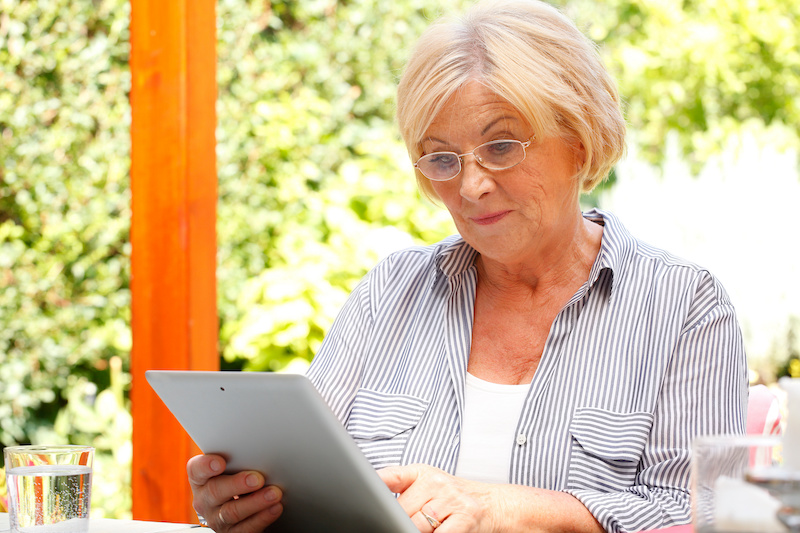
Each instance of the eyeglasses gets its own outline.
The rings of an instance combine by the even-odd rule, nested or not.
[[[525,149],[532,143],[534,135],[525,142],[510,139],[490,141],[475,148],[471,151],[461,154],[453,152],[435,152],[421,156],[414,165],[427,179],[434,181],[446,181],[454,178],[462,171],[463,158],[468,155],[473,155],[478,163],[486,169],[496,171],[508,169],[520,163],[525,159],[526,153]]]

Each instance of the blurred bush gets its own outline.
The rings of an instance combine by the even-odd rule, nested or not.
[[[774,378],[776,380],[782,377],[800,378],[800,317],[790,317],[789,326],[785,338],[775,343],[772,350],[774,367],[776,371]]]
[[[430,18],[437,16],[423,1],[382,2],[377,0],[280,2],[265,3],[221,0],[218,4],[220,25],[218,50],[219,88],[218,119],[219,214],[218,218],[221,342],[226,363],[241,368],[278,370],[296,358],[310,359],[343,301],[358,279],[384,254],[396,248],[435,240],[450,232],[447,214],[420,200],[406,154],[393,121],[395,87],[406,50]]]
[[[557,0],[591,38],[597,41],[610,69],[620,84],[633,137],[642,150],[640,154],[655,163],[664,158],[666,133],[676,130],[683,155],[694,170],[698,170],[709,156],[720,151],[729,135],[738,130],[743,122],[752,121],[769,126],[786,127],[793,133],[783,138],[784,147],[798,147],[800,128],[800,34],[797,30],[800,17],[800,3],[795,0],[603,0]]]
[[[129,248],[127,243],[130,214],[128,186],[129,142],[128,2],[124,0],[35,2],[0,0],[0,441],[4,445],[32,442],[69,442],[95,444],[100,464],[126,447],[130,431],[109,431],[108,421],[123,425],[128,416],[124,398],[125,372],[130,344]],[[112,472],[111,479],[100,476],[98,486],[112,482],[117,486],[112,499],[98,499],[98,508],[106,508],[109,515],[119,515],[129,508],[123,481],[127,475],[124,468]],[[120,362],[112,372],[110,361]]]

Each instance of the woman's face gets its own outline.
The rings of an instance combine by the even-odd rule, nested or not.
[[[449,211],[461,236],[487,260],[493,260],[509,266],[540,261],[549,253],[555,253],[573,236],[577,224],[581,221],[578,184],[574,176],[582,160],[582,150],[579,143],[570,143],[560,138],[535,139],[526,150],[525,160],[512,168],[499,171],[486,170],[470,155],[464,156],[461,173],[449,181],[431,183],[433,189]],[[422,147],[425,153],[444,151],[465,153],[488,141],[503,139],[513,139],[525,142],[533,135],[532,128],[513,106],[478,82],[472,80],[450,99],[428,129]]]

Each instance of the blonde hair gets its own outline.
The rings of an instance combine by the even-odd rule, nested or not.
[[[476,80],[515,107],[529,123],[538,139],[558,136],[579,141],[585,150],[585,161],[575,176],[584,192],[590,191],[605,178],[625,151],[625,123],[616,86],[603,65],[594,43],[582,34],[572,22],[555,8],[538,0],[485,0],[476,4],[461,17],[440,19],[426,30],[417,42],[400,80],[397,97],[397,116],[400,130],[412,160],[416,161],[422,154],[422,141],[429,126],[450,97],[469,81]],[[422,191],[432,198],[437,198],[429,181],[417,171],[417,180]]]

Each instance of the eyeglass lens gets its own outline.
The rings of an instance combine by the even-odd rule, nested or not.
[[[522,161],[525,156],[523,143],[516,140],[500,140],[489,142],[477,147],[471,152],[459,155],[454,152],[437,152],[425,155],[418,160],[416,166],[427,178],[436,181],[450,180],[461,172],[461,157],[472,154],[480,165],[490,170],[503,170],[514,166]]]

